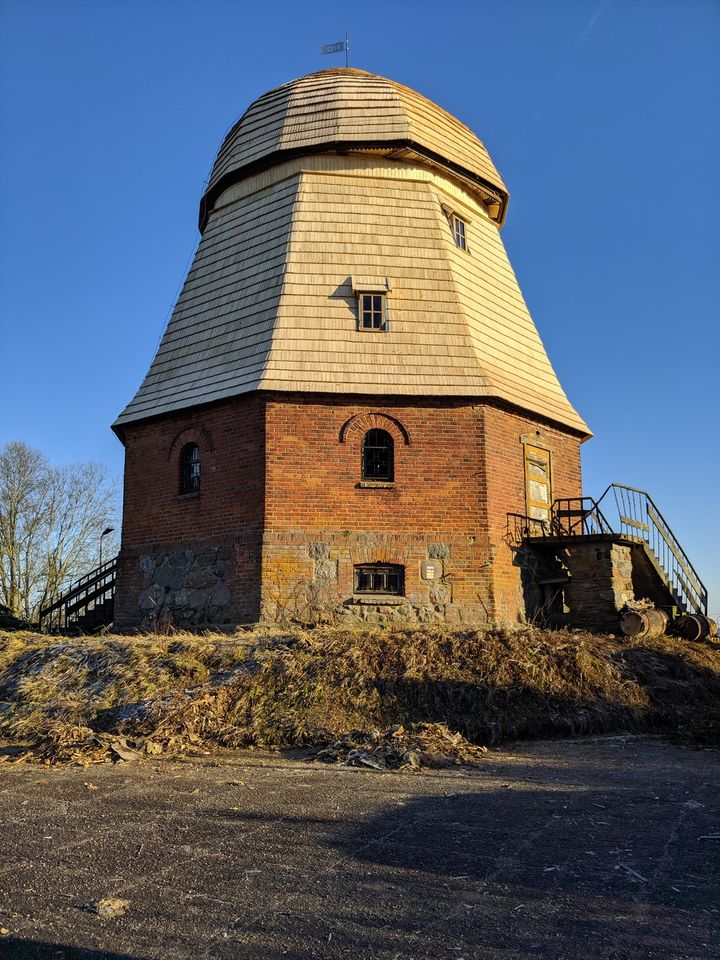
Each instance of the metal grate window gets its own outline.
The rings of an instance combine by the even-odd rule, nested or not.
[[[460,218],[456,216],[453,216],[453,233],[456,246],[463,250],[467,250],[466,237],[466,223]]]
[[[180,459],[180,494],[198,493],[200,489],[201,455],[200,450],[197,444],[191,443],[184,446],[181,452]]]
[[[359,324],[361,329],[372,330],[387,330],[387,312],[386,299],[385,295],[376,293],[364,293],[359,296],[360,304],[360,311]]]
[[[404,595],[404,568],[399,565],[368,564],[366,565],[358,565],[354,567],[355,578],[354,589],[355,593],[365,593],[399,595]]]
[[[392,481],[394,477],[394,446],[392,437],[386,431],[379,429],[372,429],[365,434],[362,445],[361,479],[366,480]]]

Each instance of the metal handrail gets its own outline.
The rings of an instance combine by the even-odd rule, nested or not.
[[[667,586],[688,606],[695,612],[707,615],[708,592],[699,575],[659,509],[646,490],[618,483],[610,483],[597,502],[601,504],[611,491],[618,520],[618,532],[629,539],[645,543],[650,553],[667,578]]]
[[[508,534],[512,542],[518,542],[523,539],[534,539],[543,538],[548,539],[584,535],[612,535],[614,530],[592,497],[580,497],[578,498],[561,498],[554,501],[550,510],[548,519],[533,518],[523,514],[513,513],[507,514]]]
[[[645,490],[612,482],[597,501],[590,497],[562,498],[554,500],[548,520],[538,520],[519,514],[508,514],[508,536],[511,542],[518,543],[528,539],[547,539],[580,536],[614,535],[644,545],[646,554],[680,609],[707,615],[708,595],[707,589],[658,507]],[[611,502],[615,513],[608,519],[608,506]],[[608,496],[612,490],[613,501]]]
[[[562,536],[585,535],[612,534],[613,530],[594,498],[588,497],[578,498],[559,498],[552,503],[551,514],[557,528]]]
[[[117,556],[81,577],[59,596],[39,611],[38,618],[41,628],[44,621],[55,622],[55,626],[60,629],[68,626],[71,614],[78,615],[81,610],[93,603],[93,608],[97,606],[99,600],[113,597],[117,571]]]

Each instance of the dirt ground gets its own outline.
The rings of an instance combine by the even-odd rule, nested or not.
[[[309,764],[300,759],[244,754],[209,760],[51,769],[0,764],[0,958],[103,958],[402,958],[602,960],[675,960],[720,957],[720,752],[674,745],[648,738],[620,737],[524,744],[490,754],[479,769],[410,773],[383,773]],[[106,897],[130,901],[123,916],[103,918],[87,906]]]

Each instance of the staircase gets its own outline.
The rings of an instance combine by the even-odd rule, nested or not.
[[[633,583],[637,597],[647,597],[658,606],[673,612],[707,615],[708,593],[697,572],[658,507],[646,491],[612,482],[597,501],[590,497],[558,499],[553,504],[550,520],[539,520],[515,514],[508,515],[510,539],[518,543],[562,544],[573,538],[622,541],[632,545]]]
[[[708,595],[705,587],[690,560],[649,494],[642,490],[613,482],[598,501],[598,507],[605,500],[606,513],[610,512],[616,520],[618,532],[627,539],[634,541],[643,547],[643,554],[646,562],[660,579],[680,612],[707,615]],[[643,575],[642,564],[640,560],[638,574]]]
[[[46,632],[79,633],[94,633],[113,622],[114,610],[114,599],[117,570],[117,557],[106,562],[88,573],[51,602],[40,610],[39,617],[40,627]]]

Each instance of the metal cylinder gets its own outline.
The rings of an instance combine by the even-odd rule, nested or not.
[[[638,639],[659,637],[665,632],[668,621],[668,616],[664,611],[652,608],[641,610],[628,610],[621,615],[620,628],[624,635]]]

